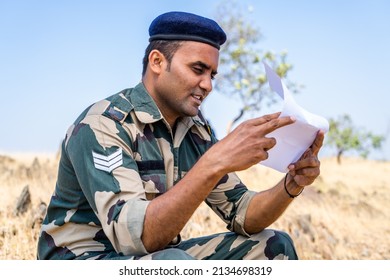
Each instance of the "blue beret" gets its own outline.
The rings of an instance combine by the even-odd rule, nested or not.
[[[173,12],[164,13],[153,20],[149,28],[149,41],[160,40],[175,40],[196,41],[209,44],[218,49],[226,40],[226,34],[218,24],[214,20],[190,13],[173,11]]]

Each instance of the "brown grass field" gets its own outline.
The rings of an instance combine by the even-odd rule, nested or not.
[[[270,227],[289,232],[295,243],[300,258],[308,260],[383,260],[390,259],[390,208],[388,207],[390,199],[390,162],[374,161],[352,158],[344,158],[340,166],[334,158],[323,158],[321,175],[312,186],[306,188],[301,196],[296,198],[281,218]],[[0,198],[0,260],[36,260],[36,244],[40,225],[34,217],[41,202],[48,202],[53,190],[56,178],[58,157],[51,155],[36,155],[0,155],[0,186],[2,194]],[[225,231],[225,225],[203,204],[195,213],[182,232],[184,238]],[[243,181],[253,190],[262,190],[272,185],[282,178],[283,174],[262,166],[258,165],[239,173]],[[31,196],[31,205],[24,214],[15,215],[15,206],[24,186],[28,186]]]

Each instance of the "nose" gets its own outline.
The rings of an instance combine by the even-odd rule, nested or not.
[[[212,81],[211,77],[203,77],[199,85],[207,94],[212,91],[213,85],[212,86]]]

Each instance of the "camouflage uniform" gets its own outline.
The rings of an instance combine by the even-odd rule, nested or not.
[[[174,136],[153,100],[147,92],[142,83],[131,89],[127,89],[95,104],[86,109],[68,130],[62,145],[62,150],[56,187],[50,202],[38,242],[38,259],[220,259],[297,258],[290,236],[282,232],[267,230],[251,236],[245,232],[243,226],[247,206],[254,193],[246,188],[233,172],[223,177],[205,201],[226,224],[230,232],[178,242],[174,241],[164,250],[150,254],[144,247],[141,238],[146,208],[153,198],[166,192],[185,175],[200,157],[217,141],[202,116],[183,118],[178,122]]]

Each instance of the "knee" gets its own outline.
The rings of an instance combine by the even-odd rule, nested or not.
[[[153,253],[152,259],[155,260],[194,260],[194,258],[190,255],[184,251],[179,249],[174,248],[171,248]]]
[[[298,257],[292,240],[290,236],[286,232],[271,230],[273,234],[270,236],[266,242],[266,247],[265,245],[264,253],[268,259],[285,259],[294,260],[298,259]]]

